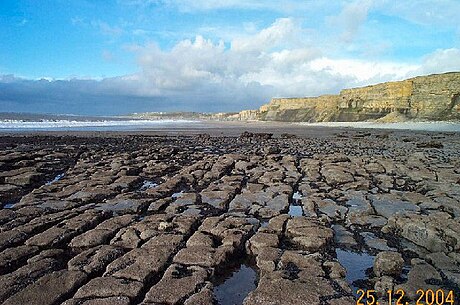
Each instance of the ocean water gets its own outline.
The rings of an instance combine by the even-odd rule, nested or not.
[[[176,127],[198,126],[202,122],[193,120],[123,120],[115,119],[93,120],[75,120],[71,119],[53,120],[36,120],[32,121],[26,120],[4,119],[0,121],[0,132],[40,131],[129,131],[149,129],[158,129]]]
[[[20,132],[43,131],[128,131],[151,130],[163,130],[167,129],[176,130],[202,129],[213,128],[217,126],[211,122],[205,120],[187,119],[134,119],[127,117],[108,117],[65,115],[28,114],[0,113],[0,132]],[[313,127],[317,126],[326,127],[359,128],[382,129],[391,129],[425,131],[448,132],[460,132],[460,122],[412,122],[390,123],[360,122],[324,122],[314,123],[300,122],[298,123],[286,123],[286,125],[296,126]],[[270,122],[259,122],[261,126],[270,127]],[[243,122],[233,122],[237,125],[245,126]],[[227,122],[226,126],[231,128],[231,122]],[[254,126],[258,126],[256,122],[253,122]],[[275,122],[273,126],[280,123]]]
[[[335,127],[361,128],[368,129],[385,129],[408,130],[426,131],[447,132],[460,132],[460,122],[450,122],[446,121],[440,122],[413,122],[388,123],[364,122],[327,122],[309,123],[305,122],[297,123],[298,125],[307,126]]]

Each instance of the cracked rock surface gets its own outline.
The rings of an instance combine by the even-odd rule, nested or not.
[[[270,134],[245,132],[240,136],[217,136],[187,135],[175,136],[110,134],[103,136],[42,135],[0,136],[0,304],[55,304],[78,305],[87,304],[263,304],[352,305],[356,303],[356,289],[375,289],[382,302],[387,290],[405,289],[407,300],[415,300],[417,289],[442,289],[460,294],[460,134],[428,132],[338,130],[326,136],[274,136]],[[254,288],[241,294],[237,284],[251,283]],[[365,255],[371,262],[346,260]],[[420,145],[431,141],[442,142],[442,146]]]

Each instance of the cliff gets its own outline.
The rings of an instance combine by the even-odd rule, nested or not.
[[[384,83],[360,88],[344,89],[337,95],[326,95],[317,97],[299,98],[273,98],[269,104],[264,105],[257,111],[244,111],[234,117],[241,120],[254,119],[273,121],[305,121],[309,122],[332,121],[357,121],[382,119],[386,116],[393,118],[403,118],[421,120],[460,120],[460,72],[447,73],[416,77],[402,81]]]

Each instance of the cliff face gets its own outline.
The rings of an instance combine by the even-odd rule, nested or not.
[[[305,121],[309,122],[330,121],[358,121],[381,118],[391,113],[397,113],[405,116],[410,119],[439,120],[460,120],[460,72],[452,72],[443,74],[423,76],[397,82],[389,82],[366,87],[342,90],[339,95],[327,95],[310,98],[273,98],[269,104],[264,105],[256,112],[251,112],[251,119],[257,118],[261,120],[286,121]],[[244,120],[248,115],[247,111],[240,113],[240,119]]]
[[[257,110],[244,110],[240,112],[239,112],[237,116],[238,119],[241,120],[256,120],[258,119],[259,111]]]
[[[450,73],[439,75],[434,75],[426,77],[418,77],[413,80],[413,95],[412,93],[410,112],[411,116],[430,119],[429,118],[445,117],[450,118],[460,119],[460,72],[455,73]]]

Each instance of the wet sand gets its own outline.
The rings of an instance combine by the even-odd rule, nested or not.
[[[157,130],[121,132],[44,132],[0,134],[0,303],[9,304],[263,304],[355,305],[357,289],[375,289],[380,304],[388,303],[387,290],[404,289],[405,299],[413,303],[418,289],[444,289],[446,297],[452,290],[458,298],[460,279],[460,220],[460,133],[309,127],[280,123],[210,123],[207,128],[172,128]]]
[[[133,135],[143,135],[147,136],[158,135],[183,136],[190,135],[208,134],[212,136],[230,136],[235,137],[246,131],[258,133],[271,133],[276,137],[285,134],[292,134],[301,137],[317,137],[319,138],[337,135],[343,132],[350,133],[362,132],[366,133],[371,132],[377,134],[383,133],[388,134],[396,133],[401,135],[408,134],[455,134],[460,132],[448,131],[419,130],[419,128],[410,129],[411,125],[406,129],[399,128],[395,129],[391,129],[392,124],[380,124],[385,128],[368,128],[361,124],[346,126],[334,126],[334,122],[329,126],[324,123],[312,124],[280,122],[250,121],[199,121],[192,123],[181,123],[176,125],[170,124],[159,125],[155,127],[140,129],[135,128],[131,129],[112,131],[114,130],[71,130],[67,129],[59,130],[58,128],[54,130],[8,130],[7,132],[0,130],[0,134],[21,136],[28,135],[52,135],[67,136],[65,135],[88,137],[99,137]]]

